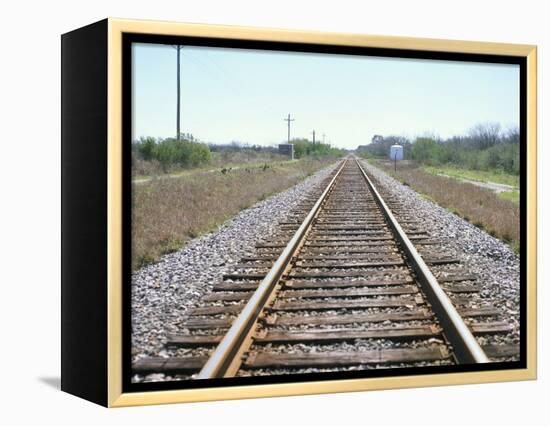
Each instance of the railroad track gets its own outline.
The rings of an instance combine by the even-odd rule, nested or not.
[[[494,359],[513,355],[514,348],[491,345],[480,346],[476,337],[509,332],[508,324],[491,319],[498,317],[498,311],[490,307],[461,307],[461,297],[467,299],[478,292],[474,277],[457,267],[459,260],[437,251],[437,238],[421,227],[411,211],[404,211],[397,201],[388,196],[388,206],[357,159],[349,157],[279,225],[280,232],[268,241],[258,243],[255,252],[241,259],[241,263],[208,293],[202,298],[201,305],[187,312],[179,333],[166,336],[166,345],[175,356],[143,358],[133,364],[133,374],[164,373],[178,379],[194,379],[303,372],[489,362]]]

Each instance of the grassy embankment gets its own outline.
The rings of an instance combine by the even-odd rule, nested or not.
[[[392,163],[388,161],[370,159],[369,162],[378,167],[431,200],[444,207],[492,235],[508,243],[516,253],[519,252],[519,224],[520,216],[518,204],[488,189],[483,188],[448,177],[440,176],[442,174],[470,179],[517,185],[519,177],[496,172],[473,171],[451,167],[426,168],[413,161],[401,161],[395,174]],[[515,197],[514,192],[500,194],[510,194]]]
[[[497,196],[503,199],[519,203],[519,175],[510,174],[500,170],[473,170],[451,166],[440,166],[436,167],[432,166],[424,166],[422,170],[434,175],[444,175],[462,179],[487,183],[494,183],[507,185],[512,187],[515,189],[509,191],[505,191],[497,193]]]
[[[254,163],[233,168],[227,165],[213,172],[210,167],[187,171],[180,176],[168,179],[154,179],[133,184],[132,249],[132,268],[134,269],[156,261],[161,255],[178,250],[190,239],[215,229],[225,221],[236,215],[240,211],[267,197],[290,187],[322,168],[336,161],[334,157],[321,159],[307,158],[291,162],[275,162],[265,163],[260,166]]]
[[[211,152],[211,158],[208,162],[199,164],[192,167],[174,165],[168,168],[164,168],[160,162],[155,160],[146,161],[140,158],[134,158],[133,161],[132,173],[134,181],[146,180],[155,177],[180,177],[200,172],[227,170],[233,170],[241,168],[262,167],[267,163],[288,161],[288,157],[274,153],[266,152],[231,152],[227,153],[215,152]]]

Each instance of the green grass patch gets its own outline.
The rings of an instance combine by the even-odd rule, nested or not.
[[[159,251],[161,255],[172,253],[177,251],[182,248],[183,242],[183,241],[179,239],[169,239],[160,243],[160,246]]]
[[[517,204],[519,204],[520,200],[520,195],[519,191],[511,191],[509,192],[502,192],[497,194],[498,197],[502,199],[511,201]]]

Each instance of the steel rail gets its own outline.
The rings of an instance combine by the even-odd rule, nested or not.
[[[356,162],[370,188],[375,196],[375,200],[381,209],[400,244],[423,290],[426,294],[439,321],[443,326],[447,338],[452,345],[454,353],[458,363],[485,363],[490,362],[487,356],[474,337],[435,277],[430,270],[380,195],[356,157]]]
[[[250,331],[256,322],[265,305],[288,265],[307,233],[320,208],[348,160],[346,158],[287,245],[257,288],[239,315],[233,323],[206,363],[198,374],[197,379],[219,378],[224,376]]]

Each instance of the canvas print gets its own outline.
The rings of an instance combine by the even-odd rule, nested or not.
[[[509,63],[218,47],[201,45],[136,42],[131,44],[131,206],[129,372],[130,383],[187,383],[209,379],[276,380],[315,377],[363,377],[457,371],[461,368],[508,368],[521,360],[522,222],[522,161],[520,65]]]

